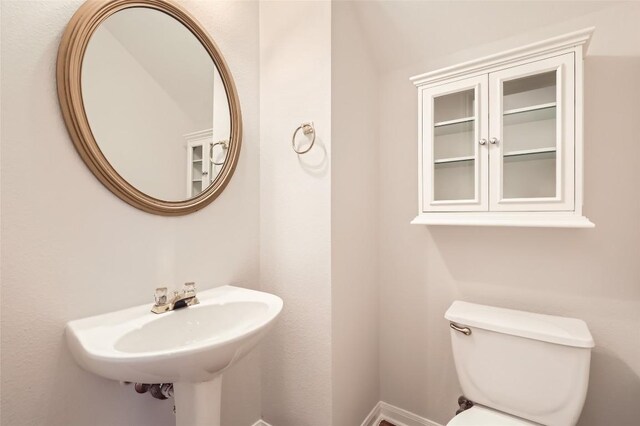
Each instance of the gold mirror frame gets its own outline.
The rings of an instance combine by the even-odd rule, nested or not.
[[[92,172],[108,189],[125,202],[137,208],[150,213],[168,216],[184,215],[198,210],[208,205],[224,190],[236,168],[242,140],[242,121],[239,101],[232,75],[218,47],[201,25],[183,8],[171,0],[112,0],[104,1],[88,0],[75,13],[65,29],[59,48],[57,62],[57,83],[58,97],[66,125],[75,147],[83,160]],[[184,25],[200,42],[208,52],[219,72],[226,91],[231,117],[231,128],[229,146],[225,163],[213,183],[197,196],[183,201],[167,201],[154,198],[140,191],[119,175],[101,151],[92,133],[85,110],[82,96],[81,83],[82,62],[91,36],[101,23],[116,12],[132,7],[140,7],[154,9],[169,15]]]

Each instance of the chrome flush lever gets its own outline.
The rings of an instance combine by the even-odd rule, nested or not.
[[[467,336],[471,335],[471,329],[467,327],[462,327],[452,322],[450,323],[450,327],[454,330],[462,333],[466,335]]]

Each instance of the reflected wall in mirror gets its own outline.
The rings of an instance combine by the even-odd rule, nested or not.
[[[175,3],[163,0],[118,0],[107,2],[89,1],[83,5],[69,23],[60,47],[58,61],[58,92],[66,123],[75,145],[84,160],[98,178],[119,197],[138,208],[157,214],[173,215],[189,213],[203,207],[214,199],[225,187],[236,165],[241,141],[241,115],[235,87],[229,70],[214,42],[194,19]]]

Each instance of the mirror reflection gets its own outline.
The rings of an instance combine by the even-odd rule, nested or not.
[[[196,196],[214,182],[224,163],[229,146],[231,120],[227,94],[218,70],[205,48],[189,29],[169,15],[155,9],[135,7],[119,11],[102,22],[90,38],[83,61],[81,79],[84,107],[92,133],[101,151],[117,173],[143,193],[160,200],[171,201],[182,201]]]

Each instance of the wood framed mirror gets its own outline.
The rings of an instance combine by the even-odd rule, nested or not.
[[[170,0],[89,0],[81,6],[71,19],[62,37],[57,60],[57,83],[59,100],[65,123],[76,149],[93,174],[114,194],[136,208],[158,215],[183,215],[199,210],[213,201],[226,187],[237,165],[242,139],[242,121],[239,100],[231,72],[216,44],[200,24],[178,4]]]

